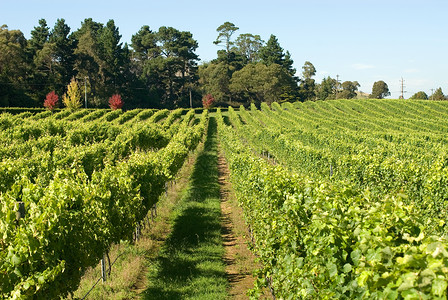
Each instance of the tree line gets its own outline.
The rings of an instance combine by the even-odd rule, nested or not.
[[[314,100],[319,99],[356,98],[360,84],[356,81],[341,82],[330,77],[324,78],[320,84],[315,81],[316,68],[307,60],[299,77],[294,69],[291,54],[283,49],[275,35],[271,35],[266,43],[260,36],[248,33],[236,35],[239,29],[234,23],[226,22],[217,28],[217,39],[213,42],[221,48],[212,61],[199,64],[200,58],[196,53],[198,43],[190,32],[163,26],[156,31],[145,25],[131,37],[131,44],[122,43],[119,30],[113,19],[103,24],[89,18],[81,22],[81,27],[73,33],[63,19],[58,19],[53,28],[49,27],[45,19],[41,19],[31,32],[31,37],[27,40],[21,30],[9,30],[6,25],[0,26],[0,106],[42,107],[46,95],[53,91],[58,95],[63,95],[67,90],[67,85],[74,79],[88,100],[89,107],[107,107],[109,97],[118,94],[123,96],[126,107],[131,108],[141,107],[162,108],[191,107],[202,106],[201,99],[206,96],[217,103],[238,105],[251,103]],[[390,95],[387,85],[383,82],[375,82],[370,97],[381,98]]]
[[[198,57],[195,51],[198,46],[191,33],[177,30],[171,27],[160,27],[158,31],[150,30],[148,26],[144,26],[133,36],[131,45],[120,43],[121,35],[113,20],[108,21],[106,25],[86,18],[77,31],[71,32],[64,19],[59,19],[51,30],[44,19],[40,19],[38,25],[32,30],[30,39],[26,40],[22,32],[18,30],[8,30],[6,24],[0,28],[0,106],[41,106],[46,94],[53,90],[59,95],[64,94],[73,78],[81,85],[83,93],[87,95],[90,107],[105,107],[110,96],[118,93],[124,96],[129,107],[173,107],[185,105],[190,91],[197,92],[197,65]]]

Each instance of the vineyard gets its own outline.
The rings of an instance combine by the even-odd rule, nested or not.
[[[87,110],[32,113],[0,113],[0,234],[0,299],[41,298],[51,299],[66,296],[77,288],[86,269],[97,264],[114,243],[132,239],[135,229],[158,200],[168,182],[174,178],[188,155],[201,142],[209,121],[216,121],[220,147],[229,165],[230,177],[250,233],[251,246],[263,266],[258,272],[258,280],[249,295],[257,299],[265,285],[279,299],[446,299],[448,283],[447,211],[448,193],[448,104],[440,101],[380,100],[333,100],[327,101],[288,103],[224,109],[209,114],[206,109],[198,116],[194,110]]]
[[[88,267],[96,265],[112,244],[126,239],[131,240],[136,227],[151,209],[165,189],[166,183],[172,179],[188,154],[201,141],[209,115],[206,110],[197,118],[193,109],[185,113],[182,109],[172,111],[133,110],[128,112],[99,110],[95,111],[82,110],[74,113],[63,111],[54,114],[45,112],[33,115],[27,112],[18,115],[0,114],[1,139],[2,144],[0,170],[1,177],[0,194],[1,209],[0,214],[0,287],[2,299],[34,298],[51,299],[66,295],[76,289],[84,272]]]
[[[238,113],[230,107],[228,113],[218,112],[218,120],[221,143],[230,166],[232,181],[249,226],[255,250],[264,267],[260,272],[258,286],[263,286],[266,280],[277,299],[355,299],[447,299],[448,257],[446,238],[448,163],[447,151],[448,107],[445,102],[431,102],[379,100],[353,101],[327,101],[262,105],[260,111],[253,106],[248,110],[241,107]],[[251,292],[257,298],[258,288]]]

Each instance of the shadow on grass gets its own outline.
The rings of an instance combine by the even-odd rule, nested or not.
[[[227,283],[224,263],[222,259],[224,251],[222,244],[220,216],[220,186],[218,180],[217,127],[215,118],[210,118],[204,149],[198,156],[190,181],[189,191],[186,195],[177,209],[173,220],[172,231],[155,263],[155,270],[149,274],[149,286],[144,295],[144,299],[225,299],[227,295]]]

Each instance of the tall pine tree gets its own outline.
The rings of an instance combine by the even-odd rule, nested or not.
[[[265,46],[260,49],[259,55],[261,62],[269,66],[270,65],[275,63],[285,68],[291,76],[295,75],[296,71],[293,67],[293,61],[289,52],[289,51],[284,52],[283,48],[280,45],[275,35],[271,35],[268,41]]]
[[[289,52],[289,51],[284,52],[283,48],[280,45],[275,35],[271,35],[266,45],[261,48],[259,52],[259,56],[262,63],[268,66],[275,64],[281,66],[287,73],[290,77],[287,83],[283,85],[282,91],[283,91],[281,95],[277,101],[281,102],[286,101],[296,101],[299,96],[299,92],[297,84],[299,79],[295,75],[296,71],[293,67],[293,61]]]
[[[30,69],[28,73],[27,80],[30,83],[27,92],[37,103],[42,101],[51,88],[50,85],[50,79],[52,76],[52,60],[53,60],[51,48],[49,45],[49,40],[50,30],[45,19],[39,19],[39,26],[36,26],[31,32],[31,37],[28,41],[27,47],[28,57],[28,65]]]
[[[55,75],[53,79],[54,88],[58,94],[63,94],[65,91],[67,83],[70,82],[71,78],[76,75],[76,71],[74,69],[74,64],[75,58],[74,51],[76,43],[70,35],[70,27],[66,24],[64,19],[58,19],[53,29],[50,34],[49,41],[51,48],[53,59],[53,71]]]
[[[35,56],[37,51],[42,50],[44,46],[48,41],[50,32],[48,31],[50,30],[45,19],[40,19],[39,22],[39,26],[34,27],[34,28],[31,32],[31,37],[28,41],[28,49],[31,55],[31,56]]]

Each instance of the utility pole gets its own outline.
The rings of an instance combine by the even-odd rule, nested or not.
[[[431,88],[431,100],[435,100],[433,98],[434,92],[434,88]]]
[[[85,107],[87,110],[87,87],[86,89],[87,83],[87,77],[88,79],[87,75],[84,79],[85,83],[84,86],[85,84]]]
[[[336,81],[335,97],[336,100],[337,98],[337,96],[339,84],[339,76],[337,73],[336,78],[337,78]]]
[[[401,83],[401,94],[399,99],[404,99],[404,93],[407,91],[404,91],[404,87],[405,87],[404,83],[404,79],[402,77],[400,81]]]
[[[191,76],[188,76],[189,88],[189,96],[190,104],[190,108],[192,108],[192,89],[191,80]]]

